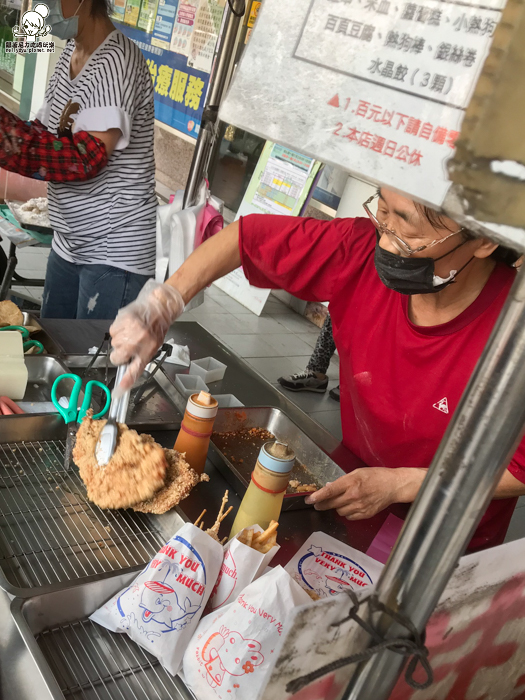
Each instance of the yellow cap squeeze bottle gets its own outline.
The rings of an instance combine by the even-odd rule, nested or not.
[[[209,393],[201,391],[199,395],[193,394],[188,400],[180,431],[174,446],[175,450],[186,455],[186,460],[191,468],[198,474],[202,474],[204,470],[214,423],[218,408],[218,402]]]
[[[241,503],[230,534],[232,538],[244,528],[257,524],[266,529],[272,520],[279,520],[283,500],[288,484],[291,472],[295,462],[295,453],[284,443],[277,441],[269,442],[262,446],[247,490]]]

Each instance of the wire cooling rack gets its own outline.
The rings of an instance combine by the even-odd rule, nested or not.
[[[114,634],[86,619],[41,632],[36,639],[65,697],[78,700],[190,700],[193,696],[180,681],[167,673],[155,658],[129,639],[126,634]]]
[[[146,515],[128,511],[102,510],[89,502],[77,469],[72,463],[66,468],[64,464],[65,441],[52,440],[28,442],[0,444],[0,565],[8,581],[13,585],[24,588],[31,588],[74,580],[144,564],[150,560],[164,540],[162,533],[155,529]]]

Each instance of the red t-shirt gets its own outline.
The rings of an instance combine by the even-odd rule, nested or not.
[[[265,288],[283,289],[306,301],[329,301],[334,338],[340,356],[340,388],[343,443],[370,467],[429,467],[447,426],[492,330],[515,276],[515,270],[498,264],[477,299],[460,315],[448,323],[431,327],[416,326],[407,316],[408,297],[388,289],[380,280],[374,266],[375,230],[368,218],[338,219],[327,222],[313,219],[278,216],[251,215],[240,219],[240,249],[244,272],[252,285]],[[469,546],[473,550],[503,543],[517,498],[495,500],[491,502]],[[525,439],[513,457],[508,471],[525,484]]]

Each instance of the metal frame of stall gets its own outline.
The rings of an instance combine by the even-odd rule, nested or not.
[[[215,63],[210,80],[210,84],[201,121],[200,129],[189,172],[183,200],[183,208],[187,208],[193,205],[200,186],[207,173],[212,153],[218,137],[218,113],[220,105],[229,83],[240,25],[246,10],[246,0],[227,0],[221,34],[218,41]]]
[[[376,598],[387,608],[408,618],[421,634],[487,506],[523,433],[525,423],[525,274],[519,272],[504,307],[437,452],[396,545],[384,569],[376,588]],[[244,0],[232,0],[227,7],[214,70],[184,196],[184,207],[191,206],[207,169],[217,135],[218,111],[227,86],[240,22],[245,10]],[[403,668],[404,656],[385,648],[358,666],[343,696],[347,700],[387,700]],[[388,613],[368,611],[373,627],[386,640],[410,637],[409,629],[394,620]]]

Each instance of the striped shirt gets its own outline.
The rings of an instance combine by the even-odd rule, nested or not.
[[[105,264],[143,275],[152,275],[155,271],[156,214],[154,143],[154,113],[153,88],[148,66],[139,48],[120,31],[114,30],[90,57],[81,71],[74,79],[70,79],[70,60],[75,47],[74,39],[68,42],[57,64],[46,91],[44,104],[36,116],[55,135],[64,109],[69,100],[80,105],[72,129],[73,133],[81,130],[102,132],[112,128],[120,128],[122,135],[106,166],[93,178],[84,182],[48,183],[50,221],[54,230],[53,249],[65,260],[79,264]]]

